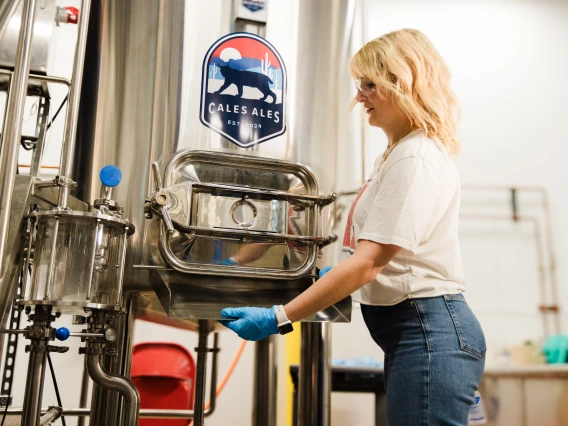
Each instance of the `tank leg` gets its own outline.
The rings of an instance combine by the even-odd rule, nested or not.
[[[26,352],[30,352],[23,405],[22,426],[39,426],[45,374],[45,367],[48,351],[53,348],[49,346],[49,341],[53,339],[51,324],[55,319],[51,306],[36,306],[35,314],[29,316],[34,323],[28,330],[26,337],[30,339],[31,343],[26,346]]]
[[[331,370],[331,328],[329,323],[303,323],[301,330],[301,356],[299,374],[298,407],[298,426],[330,426]]]
[[[207,343],[209,331],[207,320],[199,320],[199,337],[197,350],[197,362],[195,384],[194,411],[194,426],[203,426],[204,422],[204,414],[206,382],[207,362],[207,356],[208,352]]]
[[[253,426],[276,425],[276,419],[277,385],[276,341],[277,336],[271,336],[255,343],[255,362],[253,400]]]

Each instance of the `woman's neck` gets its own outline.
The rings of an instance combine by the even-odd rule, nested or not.
[[[388,129],[383,127],[383,130],[387,136],[389,144],[389,148],[397,144],[403,138],[415,129],[410,118],[402,113],[400,113],[396,120],[391,121],[392,126],[388,126]]]
[[[406,121],[402,122],[397,126],[391,129],[383,129],[388,139],[388,147],[392,147],[402,139],[416,129],[411,124],[410,120]]]

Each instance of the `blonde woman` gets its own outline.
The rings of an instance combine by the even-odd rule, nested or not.
[[[388,148],[377,160],[373,173],[352,205],[343,243],[354,255],[334,267],[306,291],[286,305],[271,308],[229,308],[222,311],[223,316],[229,318],[224,324],[247,340],[259,340],[271,334],[289,332],[293,323],[330,305],[351,294],[360,303],[364,319],[372,337],[384,352],[387,389],[387,412],[390,426],[427,425],[467,425],[469,409],[483,372],[486,347],[482,328],[463,297],[465,286],[458,236],[458,214],[460,199],[460,185],[455,160],[460,148],[456,135],[457,101],[450,87],[450,73],[443,59],[426,36],[417,30],[407,29],[389,33],[367,43],[352,59],[349,67],[357,89],[355,101],[364,107],[370,125],[381,128],[388,138]]]

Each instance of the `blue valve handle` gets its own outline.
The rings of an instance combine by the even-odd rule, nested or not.
[[[112,165],[108,165],[103,168],[100,172],[100,179],[103,184],[108,187],[115,187],[121,182],[122,178],[122,173],[118,167]]]
[[[55,336],[58,340],[63,341],[67,340],[70,336],[71,333],[70,332],[66,327],[61,327],[56,330]]]

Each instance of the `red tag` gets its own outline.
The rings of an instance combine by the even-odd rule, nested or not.
[[[67,23],[70,24],[77,24],[78,22],[79,13],[79,9],[78,9],[74,7],[66,7],[67,13]]]

